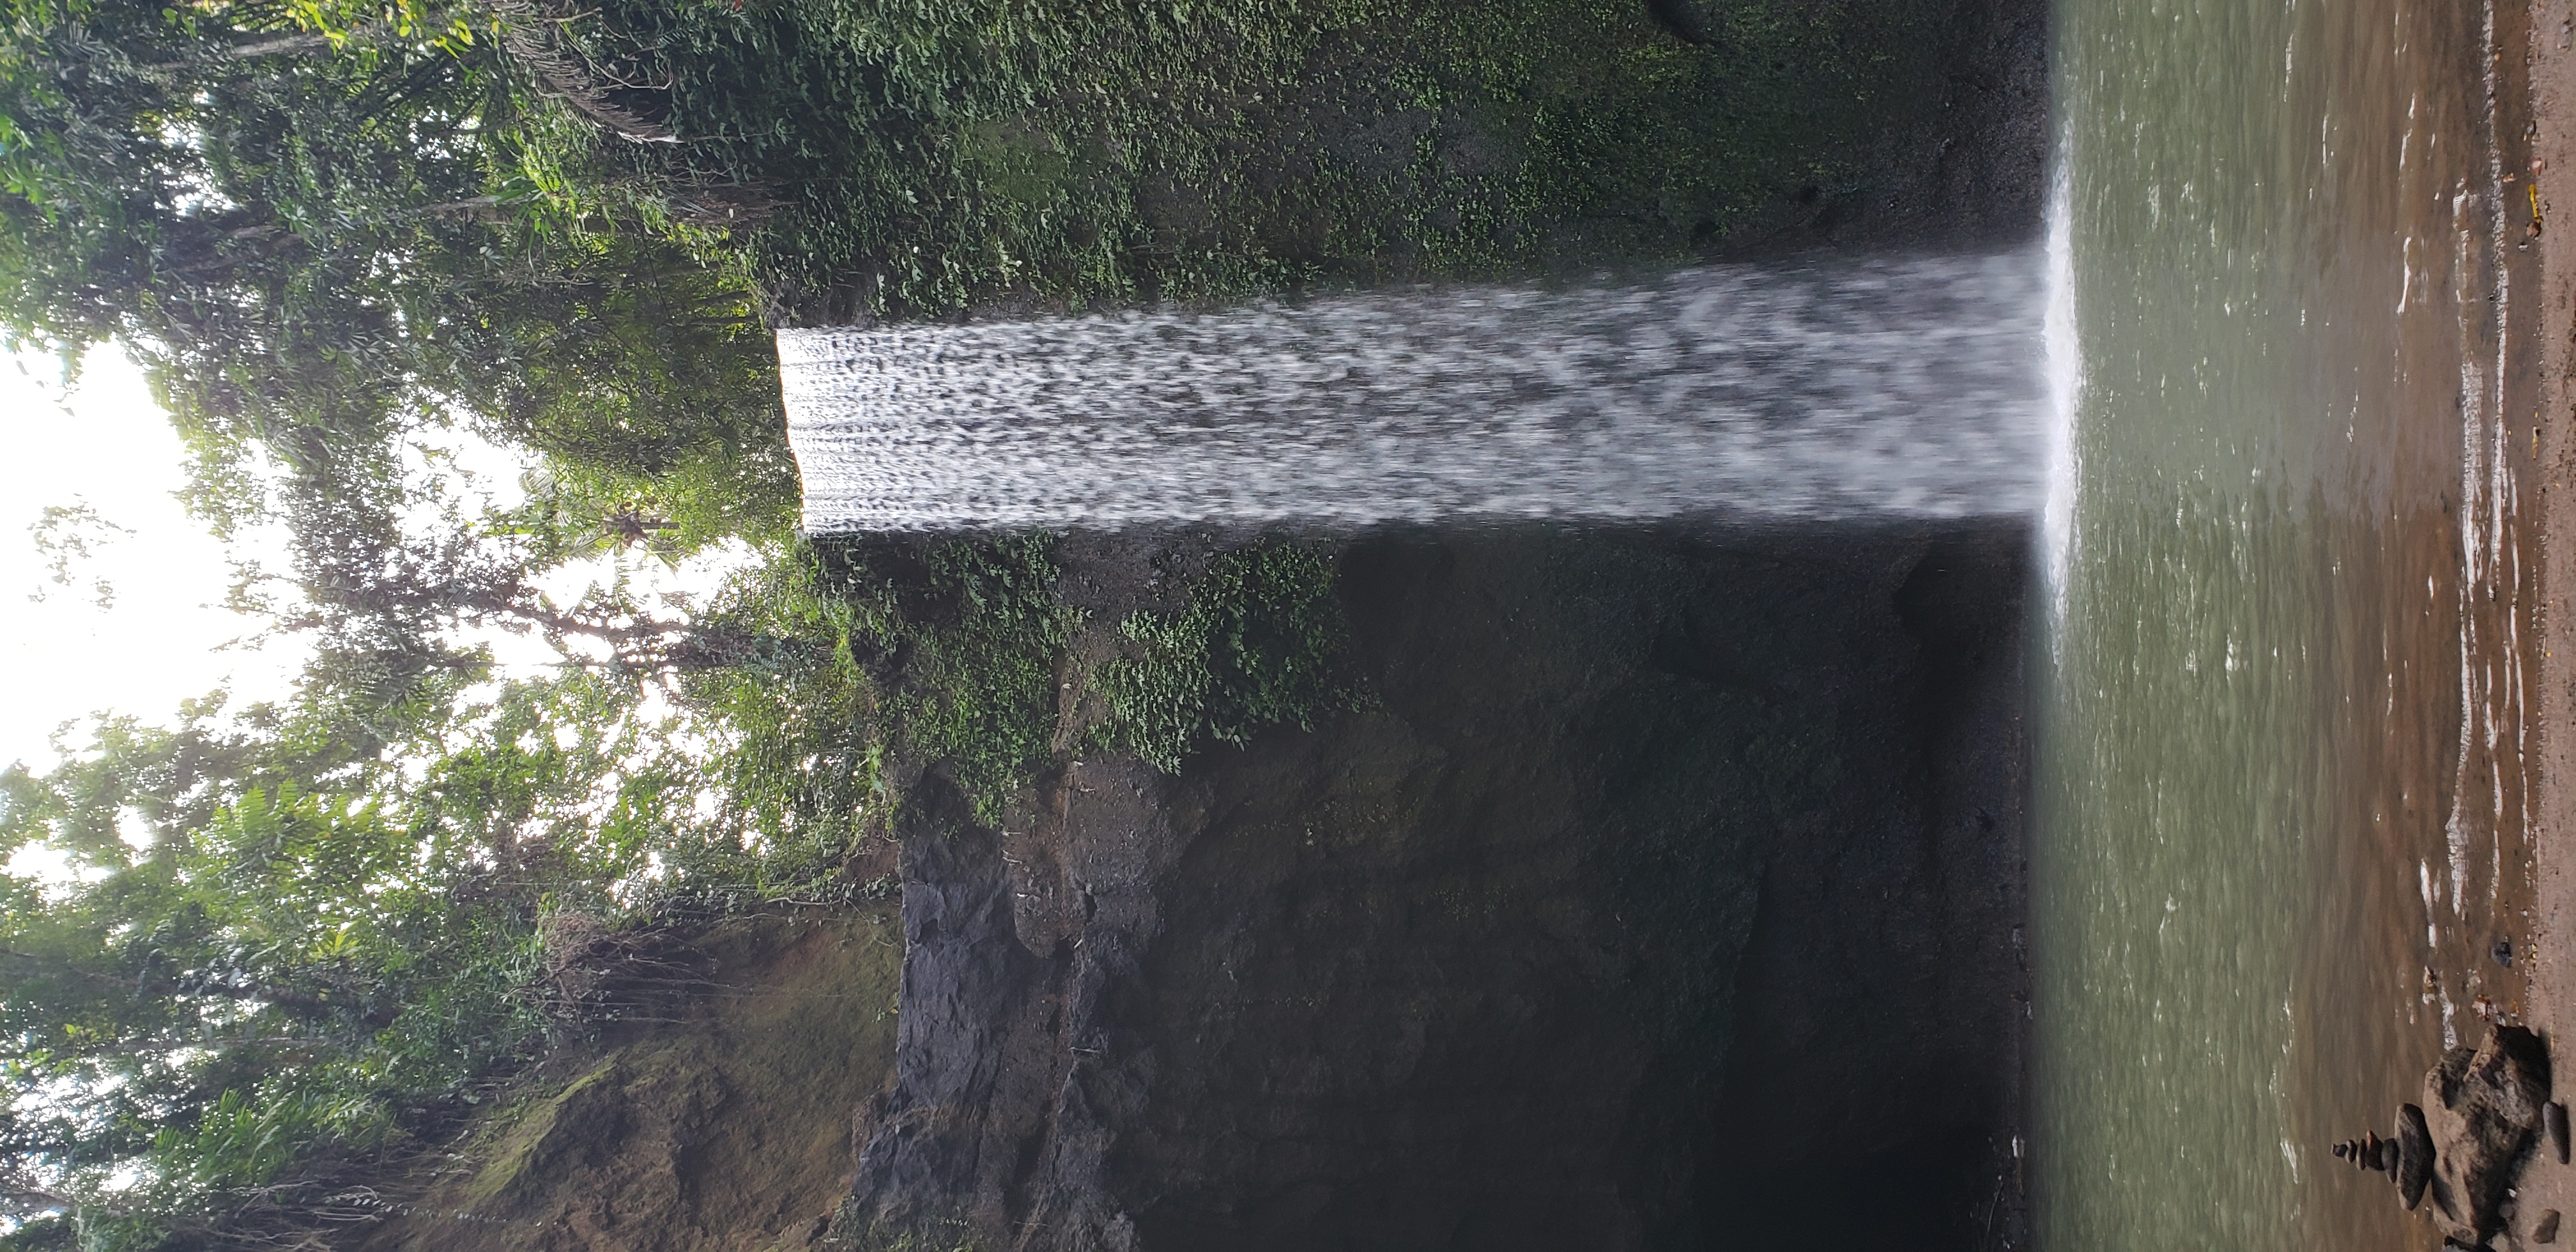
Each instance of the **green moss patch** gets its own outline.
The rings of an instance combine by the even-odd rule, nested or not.
[[[1130,652],[1103,665],[1096,674],[1110,717],[1094,731],[1097,743],[1130,751],[1167,773],[1177,773],[1185,756],[1207,738],[1241,747],[1261,728],[1287,723],[1310,730],[1317,714],[1361,706],[1365,696],[1343,665],[1346,625],[1333,593],[1334,571],[1329,553],[1294,544],[1257,544],[1218,555],[1179,612],[1134,612],[1120,627]]]

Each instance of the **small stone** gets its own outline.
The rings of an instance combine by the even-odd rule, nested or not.
[[[2509,968],[2513,963],[2513,946],[2508,938],[2498,937],[2492,946],[2491,954],[2498,963]]]
[[[2559,1211],[2553,1209],[2545,1211],[2534,1225],[2531,1236],[2533,1243],[2544,1244],[2554,1243],[2558,1234],[2561,1219]]]
[[[2338,1142],[2331,1147],[2332,1155],[2340,1160],[2349,1157],[2349,1144],[2345,1142]]]
[[[2570,1162],[2570,1137],[2568,1111],[2565,1103],[2553,1101],[2544,1108],[2544,1125],[2556,1159],[2562,1165]]]

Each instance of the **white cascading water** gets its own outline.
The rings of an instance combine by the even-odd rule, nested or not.
[[[1873,517],[1956,518],[2034,512],[2042,502],[2043,270],[2037,255],[2022,253],[1693,268],[1632,285],[1563,289],[1522,286],[1384,292],[1217,312],[1172,309],[1030,322],[784,330],[777,338],[791,442],[801,467],[808,532],[1118,526],[1167,523],[1340,526],[1446,521],[1707,519],[1782,523]]]

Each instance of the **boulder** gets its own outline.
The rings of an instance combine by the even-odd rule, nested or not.
[[[2435,1158],[2428,1189],[2435,1216],[2448,1239],[2478,1247],[2505,1227],[2504,1205],[2540,1134],[2551,1087],[2546,1046],[2526,1028],[2494,1027],[2479,1048],[2454,1047],[2426,1074],[2422,1108]]]

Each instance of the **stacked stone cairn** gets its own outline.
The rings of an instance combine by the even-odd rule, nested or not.
[[[2381,1172],[2394,1172],[2398,1167],[2400,1150],[2397,1139],[2384,1139],[2372,1131],[2360,1139],[2348,1140],[2333,1145],[2332,1152],[2337,1158],[2346,1160],[2359,1169]]]

